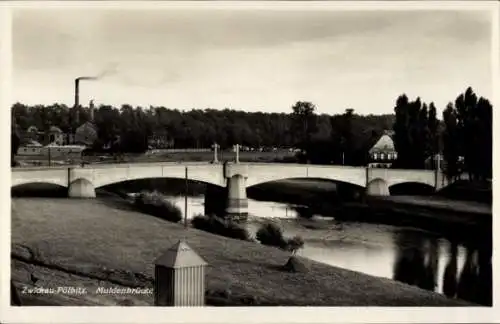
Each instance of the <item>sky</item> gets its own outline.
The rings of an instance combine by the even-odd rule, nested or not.
[[[218,10],[173,8],[153,10],[52,9],[15,9],[13,16],[13,100],[31,105],[61,103],[72,106],[74,101],[74,77],[86,75],[103,75],[98,81],[81,82],[80,103],[86,105],[92,98],[96,104],[148,106],[162,106],[181,109],[206,108],[272,112],[289,112],[296,101],[310,101],[316,105],[318,113],[337,114],[351,107],[359,114],[376,114],[393,113],[396,97],[405,92],[411,99],[420,96],[424,102],[434,102],[440,111],[470,85],[481,96],[491,99],[491,13],[481,11],[357,11],[235,10],[230,8]]]

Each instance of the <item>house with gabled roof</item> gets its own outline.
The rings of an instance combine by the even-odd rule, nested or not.
[[[393,131],[386,130],[371,148],[369,151],[369,156],[368,167],[377,168],[391,168],[392,164],[397,158],[397,152],[395,148],[393,137],[394,133]]]

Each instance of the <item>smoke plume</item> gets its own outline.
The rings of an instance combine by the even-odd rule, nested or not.
[[[75,79],[79,81],[82,80],[91,80],[89,81],[95,80],[93,81],[98,80],[110,75],[111,75],[117,72],[117,69],[116,64],[113,65],[105,69],[101,72],[98,74],[94,76],[81,76]]]

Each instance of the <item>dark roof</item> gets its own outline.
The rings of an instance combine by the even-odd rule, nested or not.
[[[206,261],[204,260],[183,241],[178,241],[176,244],[169,248],[166,252],[156,259],[155,264],[163,266],[169,268],[175,268],[194,267],[207,265]]]

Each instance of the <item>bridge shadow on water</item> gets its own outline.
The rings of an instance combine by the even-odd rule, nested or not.
[[[465,260],[459,260],[459,246],[454,241],[444,245],[435,238],[425,238],[411,231],[400,231],[396,236],[395,243],[397,250],[397,256],[395,262],[393,279],[411,285],[432,291],[438,291],[438,284],[441,284],[441,292],[449,298],[456,298],[487,306],[492,306],[492,253],[491,244],[485,242],[478,244],[469,244],[465,246]],[[439,268],[439,260],[447,260],[440,276],[438,276]],[[446,258],[440,258],[439,254],[445,252],[447,256]]]

